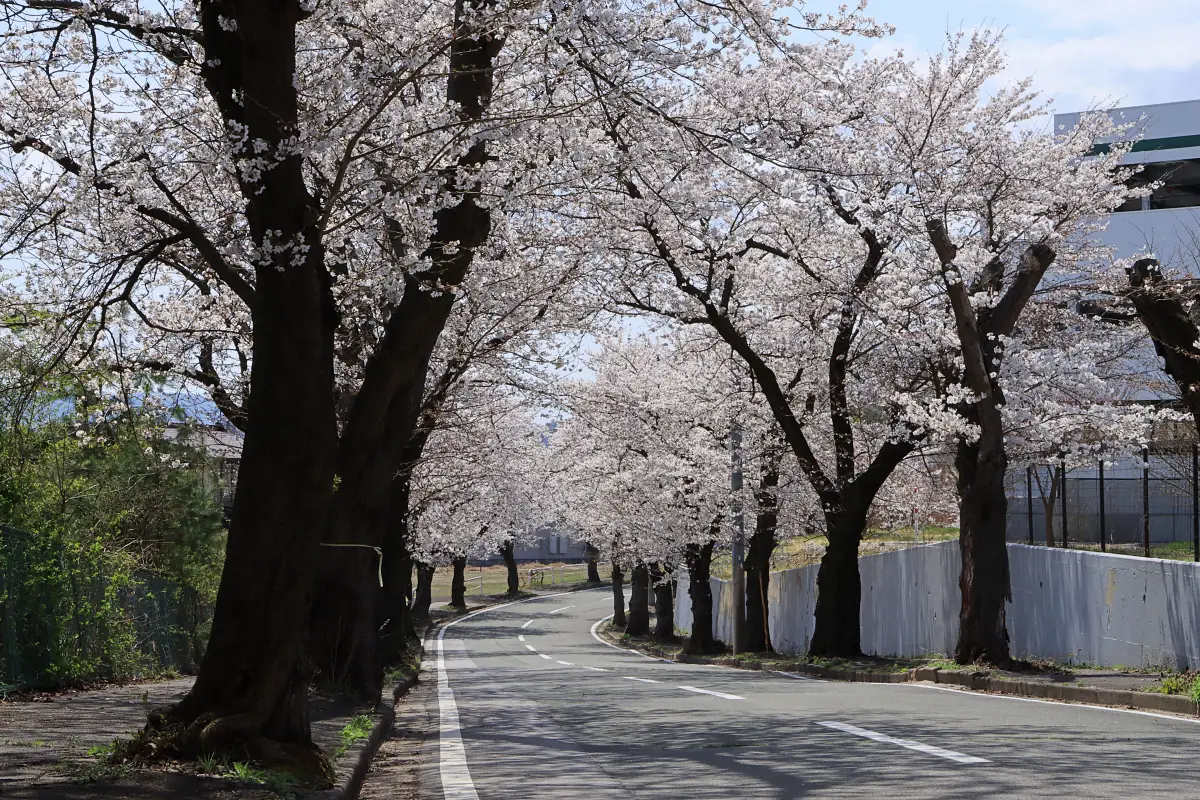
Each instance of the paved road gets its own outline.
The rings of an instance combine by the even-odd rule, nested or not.
[[[442,658],[426,662],[438,675],[439,737],[431,737],[424,754],[422,796],[428,800],[679,798],[938,798],[1200,798],[1200,724],[1181,719],[966,693],[914,684],[853,684],[800,679],[781,675],[657,661],[602,644],[591,633],[592,625],[611,611],[611,594],[599,590],[545,597],[486,610],[443,629]]]

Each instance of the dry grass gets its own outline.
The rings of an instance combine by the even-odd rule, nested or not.
[[[524,563],[518,565],[521,591],[555,587],[568,587],[586,582],[586,564],[565,564],[557,562],[552,564]],[[501,595],[507,592],[507,568],[502,564],[483,567],[467,567],[465,574],[467,580],[466,591],[468,602],[474,602],[473,597]],[[432,602],[448,602],[451,596],[452,568],[448,566],[438,568],[434,575],[432,586]],[[611,576],[611,566],[601,563],[599,569],[601,580],[608,580]],[[547,571],[541,576],[529,574],[531,570],[542,570]],[[482,576],[482,591],[480,581],[475,579]]]

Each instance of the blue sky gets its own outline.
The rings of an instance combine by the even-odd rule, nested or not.
[[[981,26],[1005,29],[1010,73],[1013,77],[1033,76],[1037,88],[1053,99],[1055,111],[1079,111],[1098,104],[1137,105],[1200,98],[1200,0],[962,0],[869,0],[868,13],[898,29],[888,44],[914,56],[939,49],[947,30],[968,30]]]

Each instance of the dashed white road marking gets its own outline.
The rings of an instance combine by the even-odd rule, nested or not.
[[[545,654],[539,653],[539,656],[547,660],[552,660],[550,656]]]
[[[518,640],[524,643],[525,639],[524,635],[518,635]]]
[[[990,763],[987,759],[967,755],[957,752],[905,739],[901,739],[841,722],[833,721],[821,721],[816,724],[879,742],[891,744],[965,764]]]
[[[630,676],[620,676],[629,680],[647,683],[660,683],[660,681],[649,679]]]
[[[461,726],[453,691],[450,686],[443,647],[445,632],[452,626],[480,614],[528,601],[522,600],[481,609],[449,622],[439,629],[437,639],[437,656],[439,723],[439,772],[445,800],[479,800],[466,759],[465,748],[461,735]]]
[[[680,685],[677,688],[687,691],[702,694],[710,695],[729,700],[744,700],[745,698],[740,696],[691,686],[685,685]]]
[[[573,666],[572,662],[568,662],[560,660],[556,660],[556,663],[561,665],[568,666]]]
[[[525,644],[525,647],[529,650],[533,652],[536,652],[536,648],[528,644]]]
[[[521,628],[524,629],[534,622],[534,621],[535,620],[531,619],[522,624]]]
[[[589,670],[593,671],[608,672],[609,670],[604,668],[600,668],[591,666],[583,666],[583,668]]]
[[[568,609],[576,607],[573,605],[569,605],[567,606],[561,607],[548,612],[548,614],[555,614]]]

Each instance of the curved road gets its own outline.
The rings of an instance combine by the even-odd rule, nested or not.
[[[1200,798],[1200,724],[1181,718],[975,694],[917,684],[852,684],[654,660],[600,642],[592,627],[612,611],[609,589],[548,596],[486,609],[445,627],[426,664],[437,672],[439,735],[430,739],[423,757],[422,797],[431,800],[683,798]]]

